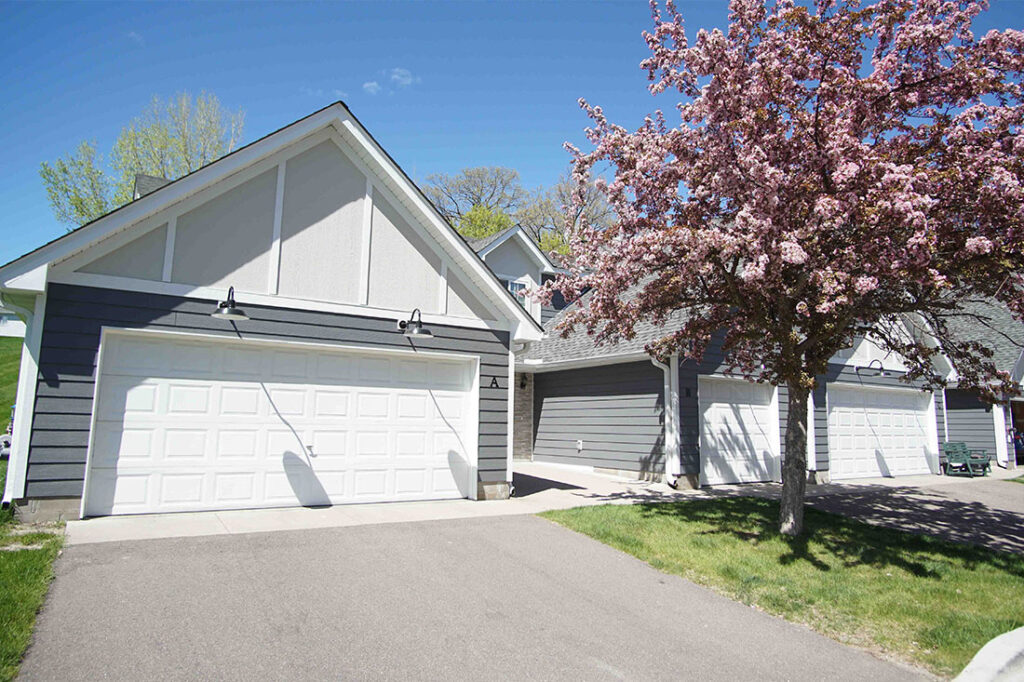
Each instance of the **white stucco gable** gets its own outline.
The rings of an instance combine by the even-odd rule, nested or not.
[[[48,281],[208,298],[219,298],[232,285],[240,302],[400,318],[418,307],[433,322],[508,329],[518,341],[541,336],[537,325],[344,106],[338,102],[0,268],[0,290],[37,291]],[[45,276],[25,278],[42,267]]]

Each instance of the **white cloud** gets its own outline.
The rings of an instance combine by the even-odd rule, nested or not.
[[[145,40],[141,34],[135,31],[131,31],[124,35],[132,42],[140,46],[145,44]]]
[[[377,81],[371,81],[363,83],[362,87],[364,91],[371,95],[376,95],[381,91],[381,87]]]
[[[415,83],[419,83],[421,79],[419,77],[415,77],[410,70],[404,68],[396,67],[390,70],[389,75],[391,82],[397,87],[405,87]]]
[[[339,98],[346,97],[347,93],[339,89],[334,89],[312,88],[303,86],[299,88],[300,94],[309,97],[321,98],[330,97]]]

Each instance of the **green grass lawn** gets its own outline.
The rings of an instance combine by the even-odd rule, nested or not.
[[[1019,483],[1024,484],[1024,476],[1023,476],[1012,479],[1007,479],[1011,482]]]
[[[805,537],[790,540],[776,532],[778,502],[752,498],[713,499],[660,504],[598,506],[546,512],[542,516],[642,559],[661,571],[675,574],[773,614],[805,624],[830,637],[924,667],[936,673],[951,676],[959,672],[990,638],[1024,625],[1024,558],[868,525],[808,508]]]
[[[29,549],[14,551],[0,551],[0,681],[13,680],[17,673],[22,656],[29,643],[38,610],[42,604],[53,575],[52,565],[62,545],[62,537],[44,528],[28,534],[14,534],[15,520],[11,509],[0,510],[0,547],[15,545],[42,546],[38,549]],[[22,339],[0,337],[0,429],[6,427],[10,406],[15,400]],[[0,491],[6,480],[7,460],[0,460]]]
[[[0,337],[0,428],[6,425],[9,415],[10,406],[15,402],[21,354],[22,338]]]

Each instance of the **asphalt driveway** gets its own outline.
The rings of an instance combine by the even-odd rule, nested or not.
[[[888,485],[882,486],[868,484],[823,486],[828,491],[814,491],[808,500],[814,507],[867,522],[916,533],[930,535],[947,540],[984,546],[996,550],[1024,554],[1024,485],[996,478],[973,478],[930,477],[936,479],[917,486]]]
[[[21,672],[25,680],[254,679],[469,679],[483,678],[555,679],[864,680],[915,679],[919,675],[714,594],[592,540],[533,516],[506,516],[268,533],[227,535],[69,546],[56,565],[57,574]]]

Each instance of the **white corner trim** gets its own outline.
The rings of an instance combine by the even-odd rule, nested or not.
[[[366,186],[363,204],[360,262],[359,301],[365,305],[369,303],[369,279],[372,231],[373,197],[373,182],[368,174],[366,180]],[[441,310],[446,313],[446,309]]]
[[[286,161],[282,160],[277,167],[274,214],[273,218],[272,239],[269,253],[268,282],[267,291],[271,294],[277,294],[279,290],[281,258],[281,242],[285,185]]]
[[[172,279],[173,269],[173,263],[176,235],[176,229],[177,215],[172,215],[167,224],[164,257],[161,280],[169,283]]]
[[[807,470],[812,471],[817,471],[814,416],[814,390],[812,389],[808,392],[807,407],[807,433],[806,452]],[[785,452],[785,443],[781,445],[783,455]]]
[[[5,488],[3,495],[3,503],[8,504],[13,500],[24,498],[25,494],[29,444],[31,438],[39,371],[39,357],[43,324],[45,317],[46,293],[36,297],[31,315],[25,308],[26,326],[26,334],[23,342],[16,400],[12,445]]]
[[[1009,457],[1004,406],[1003,401],[992,405],[992,410],[995,433],[996,451],[996,459],[998,466],[1007,467],[1009,463]]]
[[[515,374],[515,353],[510,349],[508,356],[508,378],[507,401],[507,449],[506,472],[506,481],[511,485],[513,481],[514,427],[515,423],[514,414],[514,408],[515,404],[514,399],[516,387]]]

